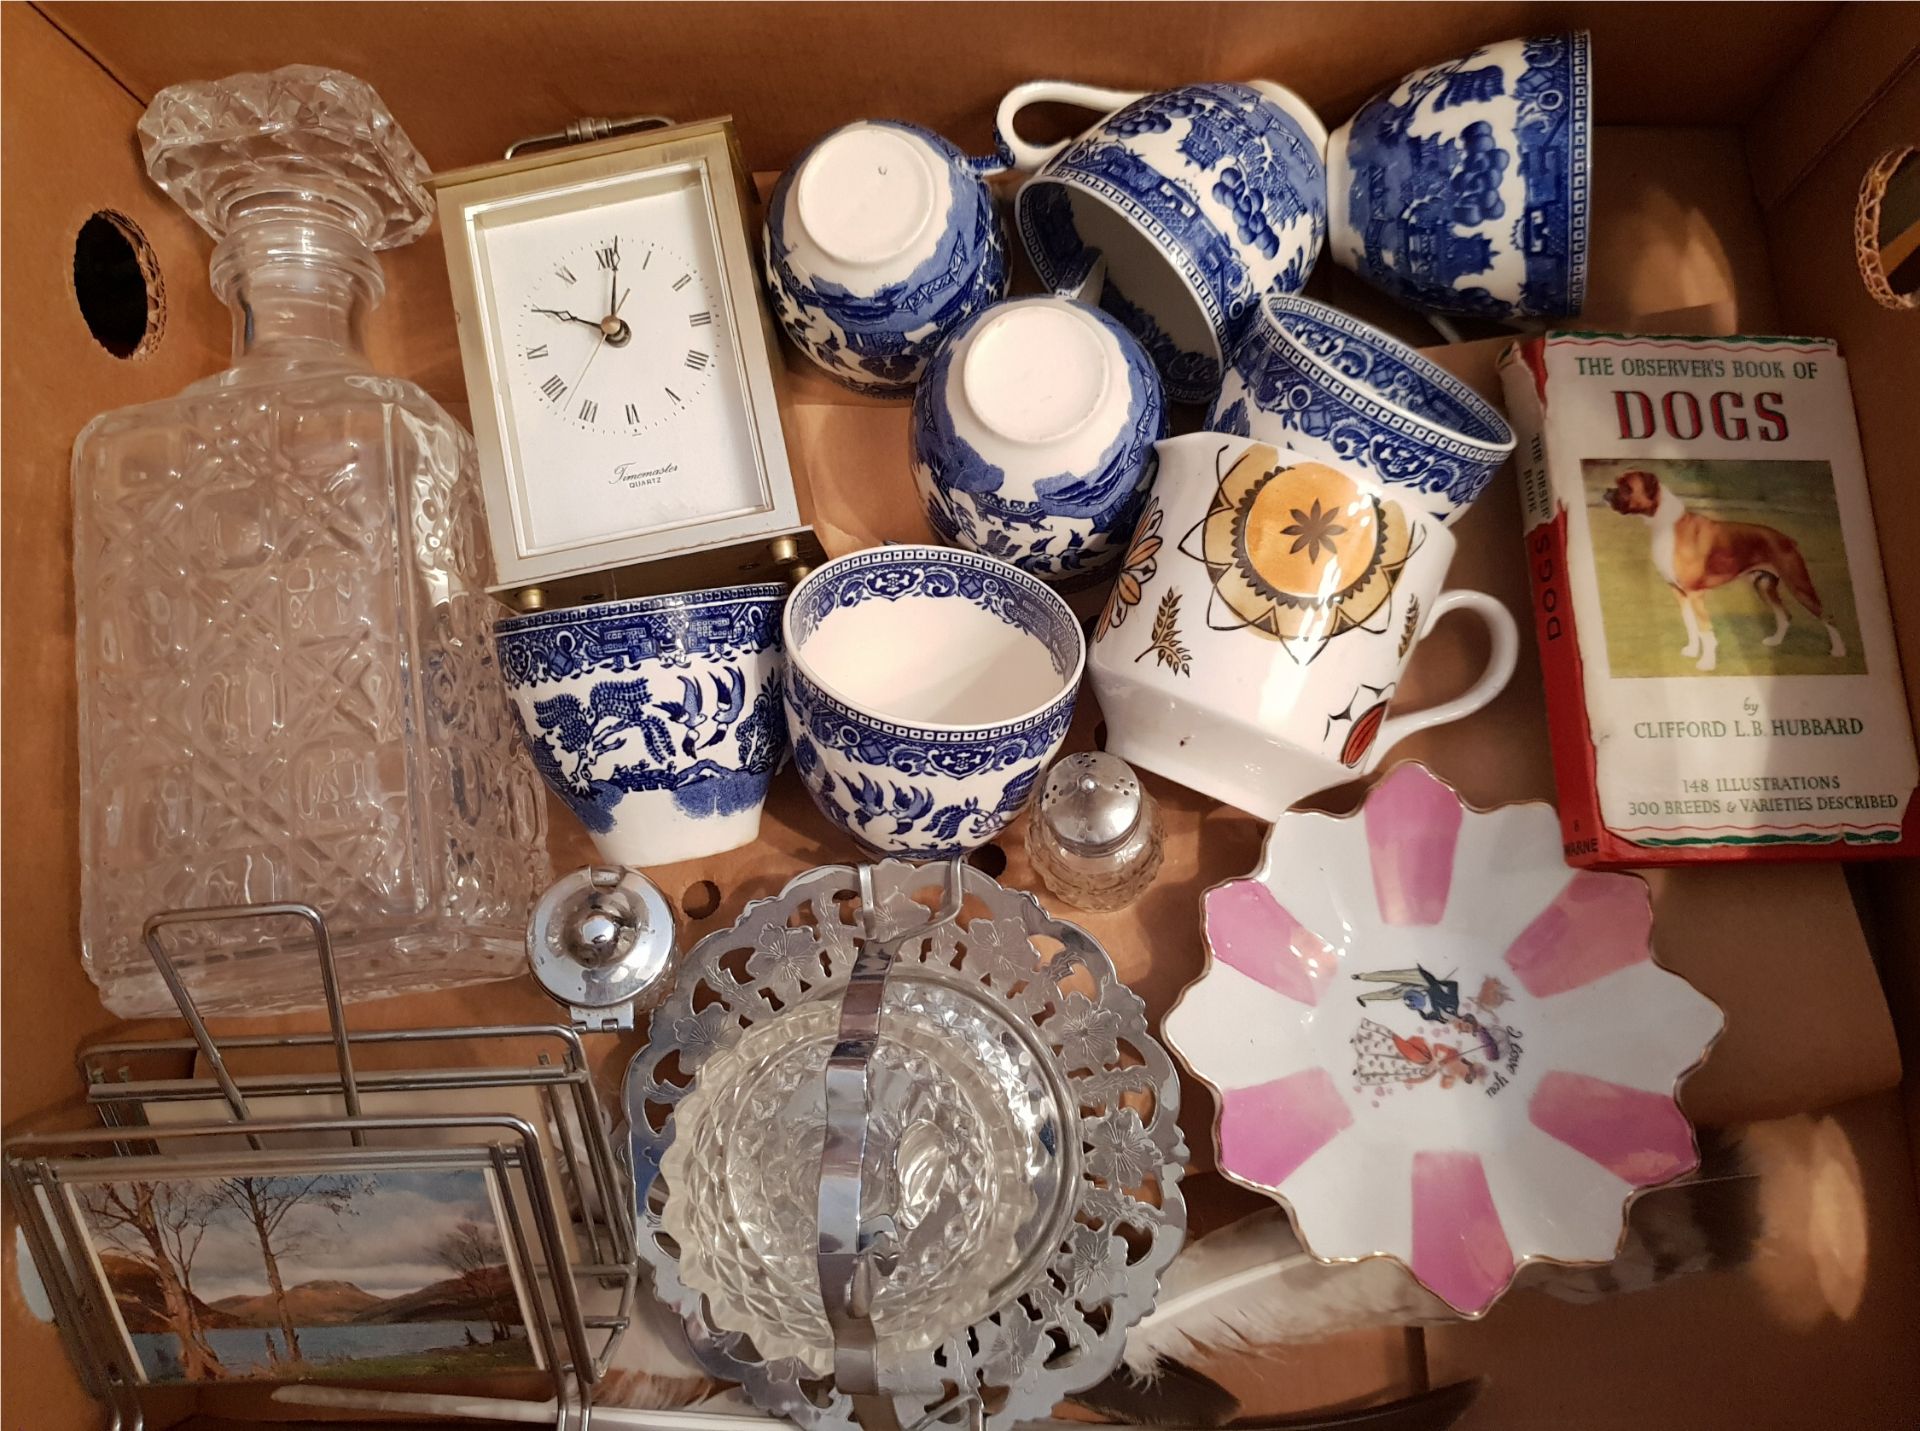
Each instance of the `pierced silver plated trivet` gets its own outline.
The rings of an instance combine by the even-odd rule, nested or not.
[[[700,1359],[717,1375],[741,1382],[757,1404],[814,1431],[852,1427],[857,1401],[833,1382],[835,1335],[819,1293],[817,1197],[826,1127],[825,1076],[849,972],[862,944],[929,926],[897,951],[869,1071],[869,1120],[861,1180],[861,1238],[885,1249],[871,1311],[882,1397],[858,1399],[867,1424],[983,1421],[992,1428],[1047,1414],[1057,1401],[1102,1379],[1117,1362],[1126,1331],[1152,1308],[1160,1273],[1185,1238],[1177,1081],[1168,1055],[1150,1034],[1144,1006],[1088,933],[968,866],[959,920],[932,923],[947,873],[895,859],[873,867],[876,919],[865,922],[858,871],[842,865],[811,870],[693,948],[628,1073],[626,1089],[643,1260],[652,1267],[656,1294],[685,1319]]]

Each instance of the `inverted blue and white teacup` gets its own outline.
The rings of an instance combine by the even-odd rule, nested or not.
[[[1138,336],[1159,368],[1171,399],[1204,404],[1215,395],[1227,356],[1262,294],[1300,290],[1323,246],[1327,225],[1326,130],[1309,106],[1285,87],[1267,81],[1193,84],[1151,95],[1041,80],[1016,87],[1002,100],[995,121],[1000,146],[1015,167],[1037,170],[1016,195],[1016,214],[1024,246],[1043,284],[1057,292],[1076,288],[1097,254],[1107,262],[1099,303]],[[1106,113],[1093,128],[1065,144],[1037,145],[1019,138],[1014,122],[1021,108],[1040,102],[1073,103]]]
[[[1166,412],[1159,375],[1138,340],[1110,315],[1071,298],[1045,295],[1007,300],[977,314],[957,329],[937,355],[916,391],[909,446],[913,471],[931,527],[943,541],[1001,558],[1066,590],[1095,585],[1116,561],[1141,510],[1156,467],[1154,444],[1166,431]]]
[[[907,394],[946,335],[968,316],[1006,295],[1008,279],[1004,234],[983,173],[1000,167],[998,159],[973,161],[937,134],[901,121],[863,120],[843,127],[817,141],[782,175],[768,202],[762,254],[776,317],[797,346],[830,375],[856,390],[890,397]]]
[[[1496,318],[1578,315],[1584,304],[1588,252],[1591,120],[1590,36],[1580,33],[1491,43],[1460,59],[1418,70],[1363,106],[1328,145],[1329,248],[1336,261],[1398,299],[1428,310]]]
[[[1460,514],[1478,497],[1513,449],[1515,437],[1502,415],[1458,378],[1380,330],[1328,306],[1297,296],[1270,297],[1242,340],[1208,420],[1209,429],[1255,438],[1371,477],[1445,524]]]
[[[499,662],[536,766],[551,789],[581,818],[602,857],[621,865],[650,866],[713,855],[755,841],[769,780],[786,752],[786,729],[780,706],[782,584],[771,583],[601,603],[507,618],[494,627]]]
[[[796,767],[819,810],[867,851],[929,860],[969,851],[992,840],[1024,808],[1043,769],[1059,749],[1071,719],[1086,652],[1081,626],[1060,596],[1037,578],[984,554],[935,546],[897,545],[864,550],[824,563],[795,588],[786,611],[786,708]]]

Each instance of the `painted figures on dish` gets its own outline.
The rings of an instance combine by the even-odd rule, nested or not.
[[[1418,964],[1410,969],[1359,971],[1350,977],[1373,987],[1355,997],[1363,1008],[1380,1003],[1416,1014],[1421,1023],[1403,1034],[1372,1016],[1362,1018],[1352,1037],[1355,1083],[1362,1088],[1414,1087],[1435,1080],[1442,1089],[1461,1084],[1480,1087],[1490,1096],[1509,1086],[1501,1070],[1517,1071],[1522,1051],[1519,1030],[1504,1021],[1498,1010],[1513,999],[1508,986],[1495,976],[1484,977],[1477,994],[1463,998],[1456,978],[1439,978]]]

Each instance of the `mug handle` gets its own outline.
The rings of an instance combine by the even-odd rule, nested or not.
[[[1484,671],[1470,688],[1456,698],[1425,709],[1391,717],[1383,723],[1375,747],[1375,762],[1407,735],[1461,719],[1481,709],[1497,697],[1511,679],[1517,661],[1518,635],[1513,616],[1499,599],[1479,591],[1455,589],[1444,593],[1433,605],[1419,633],[1423,639],[1443,617],[1457,609],[1476,613],[1489,632],[1492,648]]]
[[[1055,297],[1062,297],[1092,306],[1098,306],[1103,292],[1108,263],[1103,252],[1096,249],[1083,249],[1081,264],[1076,271],[1061,275],[1051,290]]]
[[[1254,80],[1245,82],[1295,120],[1315,148],[1324,164],[1328,150],[1329,136],[1324,123],[1310,105],[1293,90],[1270,80]]]
[[[1069,82],[1041,80],[1016,86],[1000,101],[995,120],[996,139],[1002,156],[1010,158],[1012,167],[1024,170],[1038,169],[1065,148],[1071,139],[1048,145],[1033,144],[1021,139],[1014,128],[1014,120],[1020,110],[1031,104],[1045,102],[1065,103],[1097,111],[1103,116],[1144,97],[1144,92],[1112,89]]]

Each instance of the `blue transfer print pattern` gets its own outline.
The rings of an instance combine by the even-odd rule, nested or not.
[[[806,154],[783,174],[768,202],[762,257],[775,315],[793,342],[833,377],[854,390],[877,396],[899,396],[909,391],[947,334],[973,314],[1004,297],[1008,286],[1006,239],[991,196],[980,175],[998,160],[973,160],[932,132],[900,121],[871,121],[908,132],[934,149],[947,163],[951,196],[947,231],[933,254],[904,280],[862,294],[823,279],[808,282],[796,273],[785,231],[788,195]]]
[[[507,619],[494,629],[500,663],[537,770],[588,830],[599,835],[614,828],[616,806],[635,791],[668,791],[677,810],[694,819],[739,813],[758,805],[785,750],[786,734],[780,708],[778,618],[785,590],[778,585],[739,588],[718,600],[713,594],[663,597],[618,603],[584,612],[560,611]]]
[[[1046,647],[1057,674],[1069,675],[1082,650],[1078,625],[1056,597],[1030,577],[993,558],[963,551],[942,551],[931,557],[922,550],[879,547],[839,560],[825,576],[809,579],[792,595],[789,617],[795,639],[803,645],[829,613],[871,600],[897,600],[906,596],[962,599],[1036,638]]]
[[[1212,356],[1184,351],[1159,325],[1151,313],[1132,302],[1118,285],[1108,278],[1100,295],[1100,307],[1129,329],[1152,357],[1165,382],[1167,392],[1182,401],[1200,401],[1195,397],[1182,397],[1183,393],[1217,394],[1222,376],[1221,364]]]
[[[1211,353],[1184,351],[1171,344],[1152,317],[1133,305],[1102,304],[1128,325],[1157,360],[1170,396],[1179,401],[1207,402],[1218,388],[1220,353],[1232,350],[1251,310],[1265,292],[1295,292],[1305,281],[1326,234],[1325,169],[1320,155],[1297,121],[1248,85],[1202,83],[1146,97],[1120,110],[1063,150],[1018,196],[1017,214],[1024,243],[1044,284],[1056,289],[1085,267],[1087,250],[1073,223],[1069,186],[1097,196],[1154,239],[1205,312],[1218,351]],[[1179,173],[1165,173],[1124,144],[1129,138],[1178,132]],[[1299,248],[1276,275],[1268,266],[1281,252],[1290,232]],[[1208,204],[1222,208],[1230,230],[1217,221]]]
[[[1514,438],[1502,416],[1457,378],[1380,331],[1332,308],[1299,299],[1270,299],[1267,321],[1256,327],[1235,355],[1234,371],[1208,419],[1210,429],[1251,436],[1250,406],[1278,422],[1298,451],[1353,463],[1389,485],[1408,488],[1441,501],[1422,504],[1444,523],[1478,497],[1506,457]]]
[[[1496,55],[1499,45],[1427,70],[1364,106],[1352,121],[1348,153],[1350,175],[1349,210],[1363,244],[1363,273],[1386,291],[1427,309],[1495,318],[1576,315],[1583,306],[1587,257],[1589,158],[1589,49],[1586,34],[1525,40],[1511,66]],[[1524,273],[1517,302],[1469,280],[1492,272],[1503,255],[1519,255]],[[1445,112],[1498,103],[1512,110],[1511,131],[1482,116],[1455,127],[1444,121]],[[1524,184],[1524,206],[1512,214],[1500,190],[1516,166]]]
[[[943,858],[979,847],[1003,830],[1023,809],[1046,762],[1058,751],[1072,718],[1078,687],[1071,686],[1039,712],[1017,721],[977,729],[922,729],[863,714],[844,704],[789,662],[785,676],[786,712],[796,769],[819,810],[867,850],[924,859]],[[922,596],[967,600],[1044,642],[1057,672],[1071,678],[1085,648],[1073,617],[1029,578],[990,558],[966,552],[943,553],[938,562],[879,548],[832,570],[826,582],[802,584],[790,624],[799,647],[828,614],[867,601]]]
[[[993,556],[1048,581],[1101,570],[1116,561],[1145,501],[1157,464],[1153,446],[1166,432],[1166,414],[1159,378],[1148,355],[1130,333],[1105,313],[1087,309],[1111,333],[1120,348],[1128,390],[1127,416],[1089,471],[1051,474],[1032,483],[1033,499],[1006,493],[1007,472],[987,460],[956,429],[952,410],[961,388],[953,371],[957,352],[984,314],[962,326],[936,356],[916,392],[909,453],[930,525],[942,541]]]
[[[1387,334],[1330,307],[1275,303],[1269,307],[1269,319],[1296,347],[1317,358],[1340,377],[1470,442],[1505,445],[1513,439],[1508,425],[1493,408],[1456,377]]]

